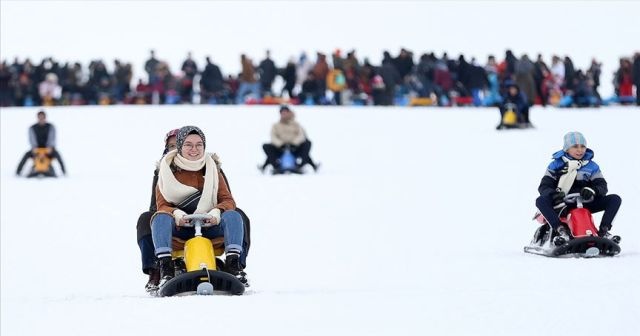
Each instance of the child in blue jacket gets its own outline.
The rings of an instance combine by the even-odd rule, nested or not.
[[[551,226],[562,237],[568,240],[569,238],[565,228],[561,223],[558,215],[554,209],[554,205],[561,203],[567,193],[580,193],[581,197],[586,200],[593,198],[592,202],[582,204],[593,213],[604,211],[598,233],[600,237],[610,237],[609,231],[611,230],[612,224],[621,204],[621,198],[615,194],[607,194],[608,190],[606,181],[598,165],[593,160],[594,152],[586,146],[586,138],[579,132],[569,132],[564,137],[564,144],[563,149],[553,154],[553,160],[549,165],[538,189],[540,195],[536,201],[536,206]]]

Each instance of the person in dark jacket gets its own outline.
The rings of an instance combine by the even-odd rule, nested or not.
[[[399,72],[396,67],[393,63],[393,60],[390,55],[386,50],[383,54],[383,59],[381,67],[377,71],[382,78],[384,82],[384,94],[383,99],[381,105],[388,106],[393,104],[397,85],[401,82],[402,78]]]
[[[258,70],[260,77],[261,88],[263,97],[266,95],[272,95],[272,86],[274,81],[277,74],[277,69],[274,62],[270,57],[270,50],[266,50],[266,58],[259,63]]]
[[[503,101],[500,106],[501,122],[496,129],[500,129],[504,128],[502,121],[502,119],[507,110],[511,107],[515,107],[515,111],[518,116],[518,123],[519,127],[524,128],[532,127],[529,121],[529,107],[527,99],[524,93],[521,92],[517,84],[511,81],[506,82],[507,89],[503,97]]]
[[[157,210],[156,199],[156,188],[159,170],[156,168],[153,175],[151,198],[149,210],[140,214],[136,227],[138,245],[140,249],[142,261],[142,269],[143,273],[149,275],[148,281],[145,287],[145,291],[152,292],[157,290],[160,280],[160,272],[158,266],[158,261],[155,254],[153,241],[151,231],[151,219],[153,215]],[[245,253],[241,256],[240,263],[244,269],[246,266],[246,259],[250,245],[250,221],[246,214],[240,209],[236,208],[242,217],[244,225],[244,237],[243,246]],[[165,137],[165,147],[163,152],[163,156],[176,148],[177,136],[180,129],[175,129],[168,132]],[[226,179],[223,171],[221,171],[223,177]]]
[[[56,133],[55,128],[52,124],[47,122],[45,110],[40,110],[37,114],[38,122],[29,128],[29,140],[31,145],[31,149],[25,153],[17,168],[16,175],[20,175],[24,165],[29,158],[34,158],[35,153],[38,148],[46,148],[49,157],[57,159],[60,165],[62,171],[66,176],[66,170],[62,159],[59,153],[56,149]]]
[[[297,78],[297,71],[295,63],[293,59],[288,61],[288,62],[285,68],[280,70],[279,74],[283,79],[285,83],[280,94],[281,98],[286,90],[290,99],[294,98],[293,90],[296,84]]]
[[[307,77],[304,81],[301,86],[301,91],[298,96],[299,101],[304,104],[308,104],[319,105],[323,103],[324,98],[324,94],[315,75],[312,71],[309,71]]]
[[[200,84],[201,103],[230,103],[229,92],[225,92],[224,79],[220,69],[216,64],[212,62],[208,55],[206,58],[206,64],[204,70],[201,75]]]
[[[540,195],[536,201],[536,206],[552,228],[567,241],[569,238],[566,229],[562,226],[558,215],[554,209],[555,205],[561,203],[567,194],[580,193],[581,197],[586,200],[593,198],[593,201],[582,204],[593,213],[604,211],[598,233],[599,237],[609,237],[612,224],[621,204],[621,197],[615,194],[607,195],[608,191],[607,183],[597,163],[593,162],[594,151],[586,147],[587,143],[585,137],[579,132],[569,132],[564,137],[563,149],[553,154],[553,160],[548,166],[538,188]],[[567,205],[568,209],[576,205]]]

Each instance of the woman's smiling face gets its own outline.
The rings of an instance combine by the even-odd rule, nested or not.
[[[200,159],[204,156],[204,144],[201,137],[196,134],[191,134],[186,137],[182,146],[180,149],[180,154],[185,158],[191,161],[196,161]]]

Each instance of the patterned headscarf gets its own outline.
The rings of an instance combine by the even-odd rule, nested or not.
[[[205,136],[201,129],[195,126],[184,126],[179,129],[177,136],[177,141],[176,143],[179,154],[182,147],[187,136],[191,134],[196,134],[200,136],[202,140],[205,150],[206,148],[206,141]]]

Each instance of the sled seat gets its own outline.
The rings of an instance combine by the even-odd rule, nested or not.
[[[184,256],[184,246],[187,241],[176,237],[172,237],[172,250],[173,248],[172,256],[173,258],[182,257]],[[215,256],[219,256],[224,254],[224,237],[218,237],[210,239],[212,243],[214,251]]]

